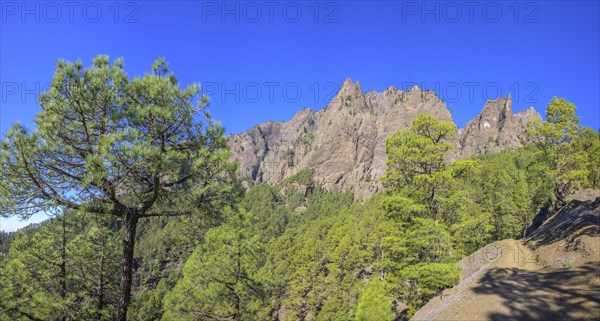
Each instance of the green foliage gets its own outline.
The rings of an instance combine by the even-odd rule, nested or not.
[[[439,262],[449,262],[456,258],[453,252],[453,242],[450,234],[442,223],[436,224],[432,219],[426,218],[416,218],[413,222],[413,224],[406,232],[403,236],[404,240],[404,246],[406,251],[404,254],[404,261],[408,264]]]
[[[532,250],[536,250],[537,248],[537,242],[532,240],[532,241],[527,242],[527,246]]]
[[[310,185],[314,183],[313,178],[314,174],[314,170],[309,168],[305,168],[307,169],[303,169],[297,173],[286,179],[283,183],[295,183],[293,182],[303,185]]]
[[[453,239],[457,253],[457,255],[465,256],[476,251],[492,241],[493,239],[494,225],[490,213],[486,212],[477,212],[470,215],[464,215],[464,218],[459,222],[451,226],[450,231],[452,233]]]
[[[582,127],[581,132],[577,140],[576,139],[577,149],[585,152],[585,161],[584,165],[589,174],[587,178],[588,180],[586,186],[596,189],[600,187],[600,132],[597,132],[590,128]]]
[[[58,208],[74,210],[122,219],[123,225],[123,248],[120,319],[126,318],[131,289],[136,228],[140,218],[161,216],[192,215],[214,220],[219,218],[222,209],[232,205],[238,193],[234,175],[235,166],[230,164],[228,148],[223,128],[212,120],[207,110],[208,98],[200,95],[200,85],[194,84],[182,89],[164,59],[157,59],[150,72],[132,79],[125,73],[123,59],[110,62],[108,56],[97,56],[90,67],[84,68],[81,62],[58,61],[51,85],[38,99],[42,110],[35,118],[36,130],[29,132],[17,123],[8,131],[0,147],[0,215],[26,218],[36,213]]]
[[[30,133],[17,124],[7,135],[0,150],[0,214],[26,217],[41,209],[72,208],[79,210],[11,235],[0,234],[0,320],[114,320],[122,313],[127,287],[119,289],[118,273],[131,268],[134,299],[126,315],[132,320],[396,320],[410,316],[435,295],[458,282],[460,269],[455,262],[496,239],[518,238],[551,195],[555,204],[578,187],[597,187],[600,168],[600,135],[593,130],[579,127],[574,105],[563,99],[555,99],[548,105],[547,122],[533,122],[527,136],[534,144],[518,150],[449,163],[457,126],[426,115],[417,116],[408,130],[397,132],[387,140],[388,167],[382,181],[388,189],[363,202],[356,202],[351,192],[329,192],[315,181],[313,169],[305,169],[276,185],[254,184],[240,199],[222,128],[211,121],[196,85],[182,89],[162,58],[157,61],[149,74],[130,80],[120,60],[111,63],[102,55],[87,70],[79,63],[59,62],[51,89],[40,98],[42,110],[37,119],[38,129]],[[283,157],[294,162],[291,149]],[[352,102],[349,95],[341,104]],[[305,134],[302,141],[315,138]]]
[[[327,198],[319,198],[310,201],[307,212],[323,209],[327,211],[296,227],[289,227],[282,236],[270,242],[269,250],[271,254],[262,270],[264,274],[272,274],[277,293],[272,304],[273,311],[283,311],[277,316],[282,320],[295,320],[311,316],[320,320],[346,320],[354,317],[355,306],[362,288],[362,278],[367,278],[376,271],[365,269],[382,256],[381,239],[389,232],[399,236],[399,231],[393,222],[386,219],[383,211],[377,206],[378,202],[368,202],[364,205],[356,204],[348,209],[334,210],[324,206],[329,202]],[[387,266],[380,265],[378,274],[386,274]]]
[[[364,181],[368,183],[372,181],[372,177],[370,173],[367,173],[363,178]]]
[[[546,173],[553,180],[553,196],[551,200],[553,207],[557,209],[565,205],[567,196],[572,194],[574,190],[584,186],[590,174],[588,166],[589,158],[577,142],[581,136],[581,129],[579,125],[579,117],[575,116],[575,105],[563,98],[554,97],[548,105],[546,112],[547,121],[536,120],[529,123],[528,137],[539,150],[540,162],[545,162],[549,165],[546,169]]]
[[[375,278],[369,282],[360,296],[357,306],[356,321],[390,321],[394,319],[392,299],[388,292],[384,283]]]
[[[438,294],[443,289],[454,286],[459,281],[460,271],[460,267],[455,264],[434,263],[430,264],[422,264],[414,265],[407,269],[401,274],[402,282],[400,287],[404,298],[408,306],[408,317],[412,317],[417,310],[434,296]]]
[[[248,191],[240,204],[252,219],[244,219],[255,235],[257,244],[262,244],[265,256],[250,279],[264,286],[264,296],[259,299],[246,294],[243,298],[252,298],[240,305],[238,312],[227,313],[258,319],[296,320],[301,319],[328,320],[394,319],[404,314],[411,315],[432,297],[458,281],[459,271],[457,261],[494,240],[507,237],[518,237],[550,193],[551,181],[541,174],[546,166],[535,157],[536,149],[529,148],[448,164],[444,161],[449,151],[441,140],[428,142],[430,151],[444,151],[436,156],[421,156],[440,161],[436,166],[429,167],[429,174],[416,174],[411,177],[395,171],[389,175],[404,180],[402,184],[390,184],[387,192],[375,196],[363,203],[354,202],[351,194],[326,192],[315,183],[310,172],[301,172],[276,186],[258,185]],[[417,121],[413,129],[417,142],[440,126],[430,119]],[[200,294],[192,302],[212,302],[213,291],[225,298],[229,297],[218,287],[212,286],[208,288],[193,288]],[[199,265],[190,258],[185,268],[191,280],[203,280],[202,271],[210,271],[211,266]],[[401,312],[396,302],[404,302],[409,309]],[[392,147],[395,151],[406,149],[400,141]],[[428,198],[426,194],[434,189],[436,198]],[[184,302],[189,293],[178,297]],[[420,191],[408,194],[409,189]]]
[[[130,320],[204,320],[198,313],[235,315],[247,320],[296,320],[304,318],[318,320],[386,320],[413,313],[434,295],[457,282],[458,272],[455,262],[497,238],[517,237],[550,192],[551,182],[542,175],[545,166],[537,161],[533,147],[516,151],[485,156],[469,161],[467,172],[456,165],[443,165],[451,178],[439,191],[439,218],[437,224],[427,203],[411,197],[401,189],[378,194],[363,203],[354,202],[351,193],[328,192],[314,182],[311,171],[303,171],[276,186],[260,184],[249,189],[239,203],[240,212],[231,216],[222,226],[206,230],[207,223],[193,221],[186,217],[175,219],[157,217],[142,221],[138,228],[138,248],[134,257],[138,263],[134,285],[138,295],[134,300],[128,314]],[[241,262],[242,278],[236,278],[236,262]],[[406,303],[408,310],[400,311],[398,302]]]
[[[446,166],[445,156],[452,148],[450,141],[457,136],[457,128],[453,123],[440,121],[433,117],[425,114],[421,114],[414,120],[412,125],[408,130],[400,131],[389,137],[386,144],[386,148],[388,156],[387,169],[386,173],[382,180],[389,188],[396,189],[400,188],[405,185],[414,184],[418,177],[432,178],[432,175]]]
[[[481,210],[489,213],[493,227],[493,239],[518,238],[523,230],[527,227],[533,214],[536,210],[531,195],[531,191],[548,185],[538,181],[538,186],[528,184],[528,177],[534,173],[527,173],[528,167],[521,159],[521,155],[526,153],[522,151],[515,153],[502,153],[483,157],[478,167],[473,181],[474,189],[473,195]],[[544,192],[546,199],[548,194]]]
[[[575,261],[576,260],[570,259],[563,261],[563,263],[564,267],[568,268],[574,265]]]
[[[163,303],[164,297],[173,289],[178,279],[173,275],[160,280],[155,288],[143,293],[137,298],[133,302],[128,312],[128,319],[135,321],[143,321],[160,320],[164,312],[163,309]]]
[[[163,320],[205,320],[214,319],[251,320],[264,319],[256,313],[262,305],[265,295],[265,287],[256,275],[256,271],[263,265],[265,253],[264,247],[260,242],[259,233],[251,225],[254,219],[250,214],[243,211],[239,213],[233,213],[225,224],[208,232],[203,244],[196,249],[184,267],[183,277],[165,299]]]
[[[411,127],[407,130],[398,132],[387,139],[386,148],[388,157],[386,174],[382,177],[382,181],[388,189],[409,199],[403,202],[411,203],[411,207],[418,205],[426,206],[427,212],[437,222],[440,218],[440,204],[443,200],[443,194],[451,185],[456,178],[469,172],[473,166],[473,161],[458,161],[448,165],[446,159],[452,148],[451,142],[458,134],[456,125],[451,122],[440,121],[432,116],[422,114],[413,120]]]
[[[35,319],[60,320],[64,318],[76,320],[84,319],[105,320],[112,320],[116,317],[115,313],[119,296],[117,275],[119,261],[116,231],[107,227],[106,222],[95,221],[85,224],[79,215],[72,213],[54,219],[44,224],[33,234],[17,233],[16,239],[12,242],[9,257],[0,273],[0,277],[3,281],[0,285],[0,308],[8,320],[26,320]]]
[[[162,278],[169,277],[164,273],[164,269],[173,268],[181,261],[185,261],[193,251],[197,245],[201,243],[203,236],[207,229],[206,224],[200,223],[195,220],[191,217],[178,217],[174,218],[160,217],[154,217],[143,221],[139,224],[138,243],[138,247],[135,253],[135,260],[139,263],[139,267],[136,272],[140,276],[136,285],[143,289],[149,288],[150,289],[154,288]]]
[[[16,233],[12,232],[13,233],[9,233],[4,231],[0,231],[0,256],[8,254],[11,242],[14,240]]]

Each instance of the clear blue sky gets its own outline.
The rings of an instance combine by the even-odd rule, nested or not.
[[[210,95],[213,117],[221,121],[229,133],[242,131],[267,120],[287,120],[302,107],[323,108],[347,76],[359,81],[364,91],[380,91],[391,85],[404,89],[416,84],[436,91],[446,101],[459,127],[478,114],[487,99],[512,94],[515,112],[533,106],[542,113],[552,96],[564,97],[575,103],[583,124],[598,129],[600,125],[600,9],[598,1],[486,2],[357,1],[335,2],[322,1],[292,2],[183,1],[95,2],[41,2],[1,1],[0,6],[0,78],[1,82],[0,135],[4,134],[15,120],[31,127],[34,115],[39,111],[35,96],[50,82],[57,58],[71,60],[82,59],[87,66],[96,54],[125,58],[125,68],[132,77],[146,72],[155,58],[161,56],[166,58],[182,83],[204,82],[204,92]],[[11,219],[1,221],[3,230],[12,230],[26,223]]]

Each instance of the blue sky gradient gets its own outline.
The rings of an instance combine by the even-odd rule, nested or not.
[[[124,57],[126,70],[131,77],[148,72],[154,58],[165,57],[182,84],[204,83],[203,92],[210,96],[212,117],[221,121],[228,133],[240,132],[267,120],[285,121],[302,107],[323,108],[347,77],[360,81],[362,89],[381,91],[391,85],[405,90],[415,84],[436,91],[452,111],[455,122],[461,127],[480,112],[486,100],[512,94],[514,112],[534,106],[541,114],[553,96],[564,97],[576,104],[582,124],[598,129],[600,125],[600,7],[598,1],[489,2],[397,1],[344,1],[266,2],[206,1],[82,2],[2,1],[0,5],[0,136],[5,133],[16,120],[32,129],[34,116],[40,110],[35,98],[50,83],[56,59],[81,60],[88,66],[96,54],[108,54],[111,58]],[[2,219],[0,229],[13,230],[28,223]]]

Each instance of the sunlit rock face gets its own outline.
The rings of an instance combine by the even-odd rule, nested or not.
[[[406,92],[391,86],[382,92],[363,92],[358,82],[346,79],[336,96],[325,108],[315,112],[309,108],[301,110],[287,122],[268,122],[260,124],[245,132],[228,136],[232,160],[240,164],[239,170],[243,179],[257,183],[264,182],[275,184],[306,168],[312,169],[317,182],[332,190],[352,190],[358,198],[366,198],[382,188],[379,179],[385,172],[387,156],[385,150],[386,138],[395,132],[409,127],[414,118],[423,113],[445,121],[452,121],[452,117],[444,102],[432,91],[424,91],[415,86]],[[513,115],[511,96],[487,102],[481,114],[461,129],[458,139],[453,143],[457,150],[451,158],[456,159],[485,153],[520,147],[520,137],[528,120],[540,116],[532,109]]]
[[[515,114],[512,113],[512,100],[510,95],[506,98],[499,98],[487,101],[481,113],[467,124],[460,132],[458,143],[458,153],[457,158],[465,158],[472,155],[480,155],[488,153],[494,153],[506,150],[514,150],[522,146],[521,140],[524,138],[525,131],[528,121],[537,118],[541,118],[540,114],[531,107],[528,109]]]

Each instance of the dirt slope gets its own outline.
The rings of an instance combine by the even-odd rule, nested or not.
[[[593,202],[581,202],[575,201],[541,226],[539,231],[526,241],[504,240],[490,244],[459,263],[463,268],[460,282],[456,287],[444,291],[441,296],[436,297],[415,314],[412,320],[549,320],[600,320],[600,227],[600,198]]]

